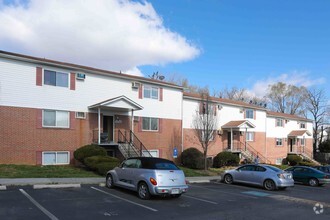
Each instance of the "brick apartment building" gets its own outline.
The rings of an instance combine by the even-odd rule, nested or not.
[[[199,110],[202,99],[197,95],[184,92],[183,87],[162,81],[119,73],[90,67],[2,51],[0,53],[0,164],[36,164],[40,165],[61,164],[68,164],[72,162],[74,150],[84,145],[94,143],[104,147],[110,155],[118,157],[141,154],[173,159],[173,153],[176,149],[179,153],[190,147],[201,148],[193,131],[192,123],[193,117]],[[249,157],[260,156],[264,162],[273,163],[279,163],[290,153],[299,154],[305,157],[312,157],[312,120],[286,114],[271,112],[260,106],[219,98],[210,98],[214,105],[218,123],[208,154],[211,158],[221,151],[229,151],[239,154],[243,157]]]

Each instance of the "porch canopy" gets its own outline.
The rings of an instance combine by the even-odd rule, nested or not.
[[[100,145],[101,135],[101,110],[105,110],[117,112],[131,112],[131,129],[133,132],[134,124],[133,122],[134,118],[134,111],[141,110],[143,109],[143,107],[137,103],[127,97],[123,95],[114,98],[108,99],[90,106],[89,105],[89,109],[96,109],[98,112],[98,142]]]
[[[292,130],[288,135],[288,137],[301,137],[305,135],[306,134],[307,136],[311,136],[311,133],[307,130]]]
[[[230,121],[222,126],[221,127],[222,130],[230,130],[230,149],[233,150],[233,131],[243,131],[247,132],[247,129],[254,128],[255,128],[255,125],[249,121],[247,120],[238,120],[236,121]]]

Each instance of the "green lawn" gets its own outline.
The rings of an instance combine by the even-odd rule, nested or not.
[[[232,169],[232,167],[214,168],[209,168],[207,171],[203,170],[190,169],[185,167],[180,166],[179,168],[182,169],[185,174],[186,177],[204,176],[219,176],[223,171],[228,169]]]
[[[69,165],[63,166],[43,166],[21,165],[0,165],[0,178],[63,178],[96,177],[101,177],[93,172],[84,170],[84,169],[74,167]]]

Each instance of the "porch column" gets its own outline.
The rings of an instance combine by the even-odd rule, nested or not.
[[[230,148],[231,146],[231,151],[233,151],[233,131],[231,127],[231,144]]]
[[[101,125],[101,118],[100,111],[100,107],[98,107],[98,144],[102,143],[101,142],[100,137],[101,139],[101,131],[100,133]]]
[[[131,130],[134,134],[134,111],[132,108],[131,113]]]

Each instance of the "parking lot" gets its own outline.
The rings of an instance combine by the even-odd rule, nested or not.
[[[118,189],[110,189],[96,185],[84,185],[80,188],[52,189],[34,189],[30,186],[22,187],[10,187],[5,191],[0,191],[0,219],[295,219],[330,219],[330,186],[312,187],[300,185],[284,190],[271,192],[255,187],[240,185],[229,185],[215,182],[209,183],[190,184],[189,192],[177,199],[169,198],[153,198],[149,200],[140,200],[134,192]]]

